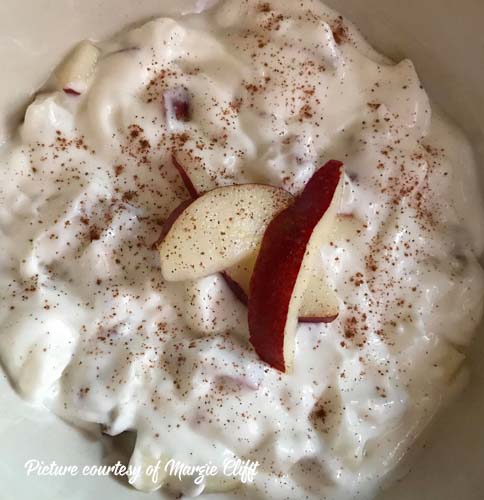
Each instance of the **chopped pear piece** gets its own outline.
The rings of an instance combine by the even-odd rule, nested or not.
[[[69,93],[76,94],[80,94],[81,87],[85,87],[89,79],[93,74],[100,55],[100,50],[89,41],[83,41],[78,44],[58,67],[55,73],[55,78],[59,88]]]
[[[291,371],[294,359],[295,339],[299,311],[319,254],[318,250],[321,241],[327,240],[334,226],[343,186],[342,163],[337,161],[330,161],[313,175],[296,201],[278,214],[269,224],[263,236],[262,242],[250,283],[248,313],[250,340],[259,357],[270,365],[282,372]]]

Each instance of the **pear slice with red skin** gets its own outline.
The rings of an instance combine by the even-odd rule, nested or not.
[[[319,243],[327,238],[333,228],[342,190],[343,171],[341,162],[332,159],[316,172],[309,181],[300,196],[289,206],[272,219],[264,233],[260,249],[251,279],[248,308],[248,319],[251,344],[261,359],[277,370],[287,372],[292,370],[294,360],[295,340],[299,312],[318,254]]]
[[[214,189],[205,193],[194,200],[176,216],[170,228],[164,231],[164,236],[158,247],[160,253],[162,274],[166,281],[175,281],[194,280],[225,270],[243,259],[252,252],[260,241],[267,225],[279,212],[287,207],[295,199],[287,191],[267,185],[257,184],[244,184],[227,186]]]
[[[315,267],[307,286],[299,314],[299,322],[310,323],[329,323],[333,321],[337,318],[339,311],[339,303],[335,292],[328,287],[325,280],[324,271],[320,265]],[[238,263],[225,271],[222,274],[229,287],[240,301],[246,305],[248,304],[250,281],[255,265],[259,249],[258,247],[254,252]]]

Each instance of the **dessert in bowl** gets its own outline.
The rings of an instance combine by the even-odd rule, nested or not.
[[[477,185],[468,182],[474,168],[467,140],[432,107],[410,61],[395,64],[372,50],[350,23],[317,1],[226,2],[191,17],[160,18],[102,44],[86,41],[77,46],[30,105],[2,170],[4,250],[2,264],[4,290],[0,360],[18,392],[66,419],[100,424],[105,434],[137,433],[130,464],[143,472],[130,478],[134,487],[194,495],[223,491],[244,498],[347,498],[371,496],[383,478],[390,473],[445,400],[462,387],[466,373],[462,348],[469,343],[482,311],[483,273],[477,260],[483,245],[479,221],[466,215],[482,207]],[[195,467],[213,463],[222,472],[226,459],[258,462],[257,474],[246,484],[236,474],[207,476],[200,482],[170,475],[164,466],[172,459]],[[158,462],[164,471],[154,480],[145,470]]]

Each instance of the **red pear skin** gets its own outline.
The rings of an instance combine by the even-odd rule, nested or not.
[[[283,373],[292,360],[287,360],[287,342],[294,343],[294,339],[285,338],[291,300],[308,244],[314,230],[330,206],[342,176],[342,163],[332,159],[316,172],[309,181],[301,194],[294,203],[277,215],[269,224],[264,234],[260,250],[251,279],[248,307],[248,315],[250,342],[261,359]],[[293,351],[294,345],[288,347]]]
[[[331,323],[337,319],[338,315],[333,315],[331,316],[323,316],[317,317],[303,316],[299,316],[298,322],[302,323],[322,323],[327,324]]]

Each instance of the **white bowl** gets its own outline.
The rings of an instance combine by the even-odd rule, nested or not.
[[[482,22],[484,18],[484,2],[477,0],[444,1],[440,0],[407,0],[325,0],[328,4],[350,18],[376,48],[395,59],[408,57],[412,59],[428,92],[435,102],[459,124],[473,141],[479,161],[484,162],[484,79]],[[53,2],[49,0],[3,0],[0,4],[0,61],[3,75],[15,74],[16,80],[1,79],[0,84],[0,144],[8,132],[5,117],[19,116],[21,105],[41,84],[60,57],[77,41],[84,38],[104,38],[128,24],[152,16],[189,6],[194,0],[163,1],[157,0],[72,0],[68,2]],[[126,488],[112,479],[96,478],[89,480],[85,478],[25,477],[24,464],[28,459],[55,460],[59,463],[100,463],[103,451],[99,444],[87,440],[77,431],[18,400],[5,379],[0,375],[0,437],[3,455],[0,461],[0,500],[33,498],[40,500],[111,498],[131,500],[148,497],[143,494]],[[484,370],[482,366],[484,355],[484,335],[479,335],[469,354],[473,371],[470,385],[462,396],[435,421],[410,463],[411,472],[384,494],[378,500],[456,500],[479,500],[483,499],[484,432],[480,429],[484,418]]]

